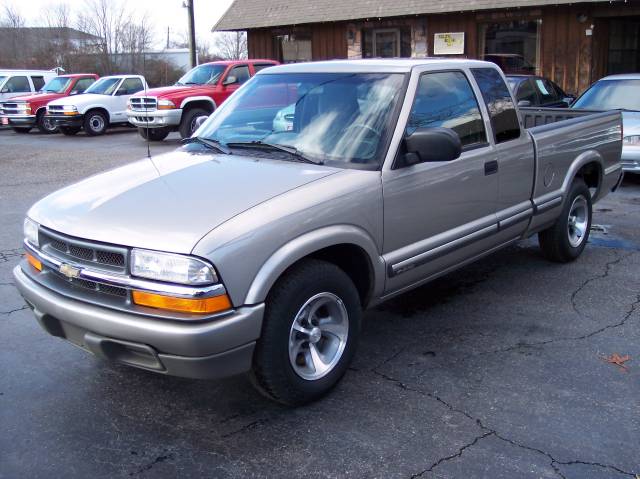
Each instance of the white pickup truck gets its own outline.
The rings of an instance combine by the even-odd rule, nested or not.
[[[148,88],[144,77],[137,75],[116,75],[103,77],[88,88],[84,94],[71,97],[66,97],[50,102],[47,107],[47,117],[51,119],[64,135],[74,135],[82,129],[90,136],[95,136],[104,134],[109,126],[119,124],[128,125],[127,113],[126,111],[128,102],[131,96],[138,92]]]

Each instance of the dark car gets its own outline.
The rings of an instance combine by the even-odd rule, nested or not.
[[[507,81],[520,107],[550,107],[562,108],[567,107],[575,100],[575,96],[564,92],[556,83],[544,77],[529,75],[507,75]]]

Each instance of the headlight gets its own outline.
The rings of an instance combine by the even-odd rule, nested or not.
[[[175,283],[194,285],[212,284],[219,281],[213,267],[204,261],[196,258],[183,255],[164,253],[139,249],[133,249],[131,256],[131,271],[132,275],[160,281]]]
[[[17,109],[18,109],[27,114],[30,114],[32,110],[31,107],[30,103],[24,102],[22,103],[17,103]]]
[[[174,109],[176,108],[175,104],[171,101],[166,99],[161,99],[157,101],[158,109]]]
[[[25,217],[23,227],[24,236],[28,243],[29,243],[33,246],[37,247],[39,246],[38,235],[38,224],[30,219]]]
[[[634,135],[632,136],[625,136],[623,140],[624,144],[637,146],[640,145],[640,135]]]

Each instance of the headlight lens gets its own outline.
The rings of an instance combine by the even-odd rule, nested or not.
[[[211,284],[217,282],[217,276],[212,266],[202,260],[188,256],[137,249],[133,249],[131,257],[131,273],[135,276],[161,281],[184,284],[196,285]]]
[[[176,108],[175,104],[171,101],[166,99],[161,99],[157,101],[158,109],[174,109]]]
[[[625,136],[623,140],[624,144],[637,146],[640,145],[640,135],[633,135],[631,136]]]
[[[29,218],[24,218],[23,228],[24,236],[28,243],[29,243],[33,246],[37,247],[39,246],[38,235],[38,224]]]

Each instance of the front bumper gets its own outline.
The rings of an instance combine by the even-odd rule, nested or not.
[[[633,146],[625,145],[622,151],[621,160],[623,168],[623,171],[631,173],[640,173],[640,146]]]
[[[177,109],[165,110],[154,110],[150,111],[138,110],[127,110],[128,121],[133,125],[137,127],[159,128],[179,126],[182,114],[182,109],[175,108]]]
[[[34,126],[36,122],[36,116],[34,115],[5,114],[0,117],[0,124],[5,126],[26,127],[30,126]]]
[[[83,123],[84,115],[80,114],[76,115],[63,115],[51,114],[47,113],[46,116],[53,122],[55,126],[60,127],[82,127]]]
[[[40,325],[50,334],[64,339],[98,356],[121,363],[156,372],[176,376],[207,379],[224,377],[245,372],[250,369],[255,342],[260,335],[264,308],[263,304],[238,308],[232,313],[217,319],[195,322],[173,321],[101,307],[61,295],[37,283],[26,275],[22,268],[30,266],[23,262],[12,270],[16,286],[33,311]]]

